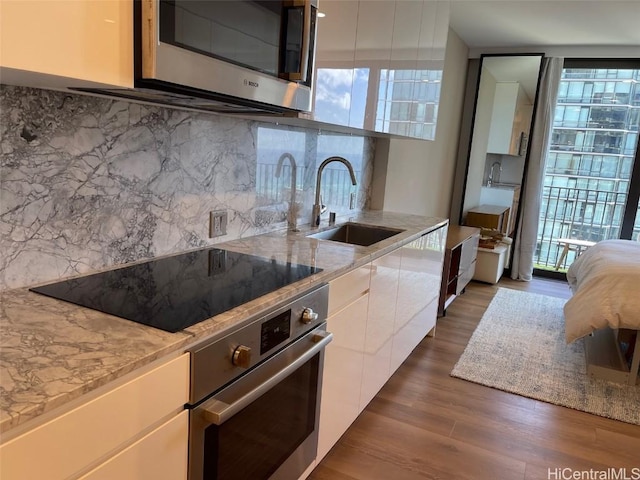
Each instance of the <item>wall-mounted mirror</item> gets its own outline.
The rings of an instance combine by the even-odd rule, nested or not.
[[[526,162],[542,58],[543,54],[527,54],[523,55],[483,55],[480,60],[470,61],[466,100],[458,162],[458,171],[455,197],[452,203],[451,220],[464,225],[472,225],[501,231],[505,236],[510,237],[515,233],[518,207]]]

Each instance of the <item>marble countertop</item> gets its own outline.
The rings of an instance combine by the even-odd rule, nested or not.
[[[327,282],[434,229],[447,224],[445,219],[376,211],[370,211],[339,218],[337,223],[351,220],[366,224],[399,228],[405,231],[370,247],[366,247],[308,238],[305,234],[329,228],[325,220],[319,228],[302,227],[300,232],[281,231],[215,244],[219,248],[323,268],[321,272],[176,333],[170,333],[113,316],[34,293],[25,288],[11,290],[0,293],[0,433],[4,433],[40,415],[58,408],[87,393],[171,353],[183,350],[189,345],[224,332],[250,317],[257,315],[316,285]]]

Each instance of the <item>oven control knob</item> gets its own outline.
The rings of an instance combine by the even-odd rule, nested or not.
[[[301,319],[304,324],[308,324],[318,319],[318,313],[315,313],[312,308],[304,308],[303,310]]]
[[[239,367],[244,368],[249,368],[251,359],[251,348],[246,346],[240,345],[234,351],[232,357],[232,364]]]

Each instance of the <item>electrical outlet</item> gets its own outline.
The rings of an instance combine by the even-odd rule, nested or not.
[[[210,221],[209,238],[219,237],[227,234],[227,223],[228,215],[226,211],[211,211],[210,214]]]

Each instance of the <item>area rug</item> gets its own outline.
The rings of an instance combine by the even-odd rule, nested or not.
[[[499,288],[471,338],[464,352],[452,371],[451,376],[538,400],[579,410],[633,424],[640,425],[640,386],[630,386],[593,378],[587,376],[583,339],[567,346],[564,337],[563,299],[503,288]]]

